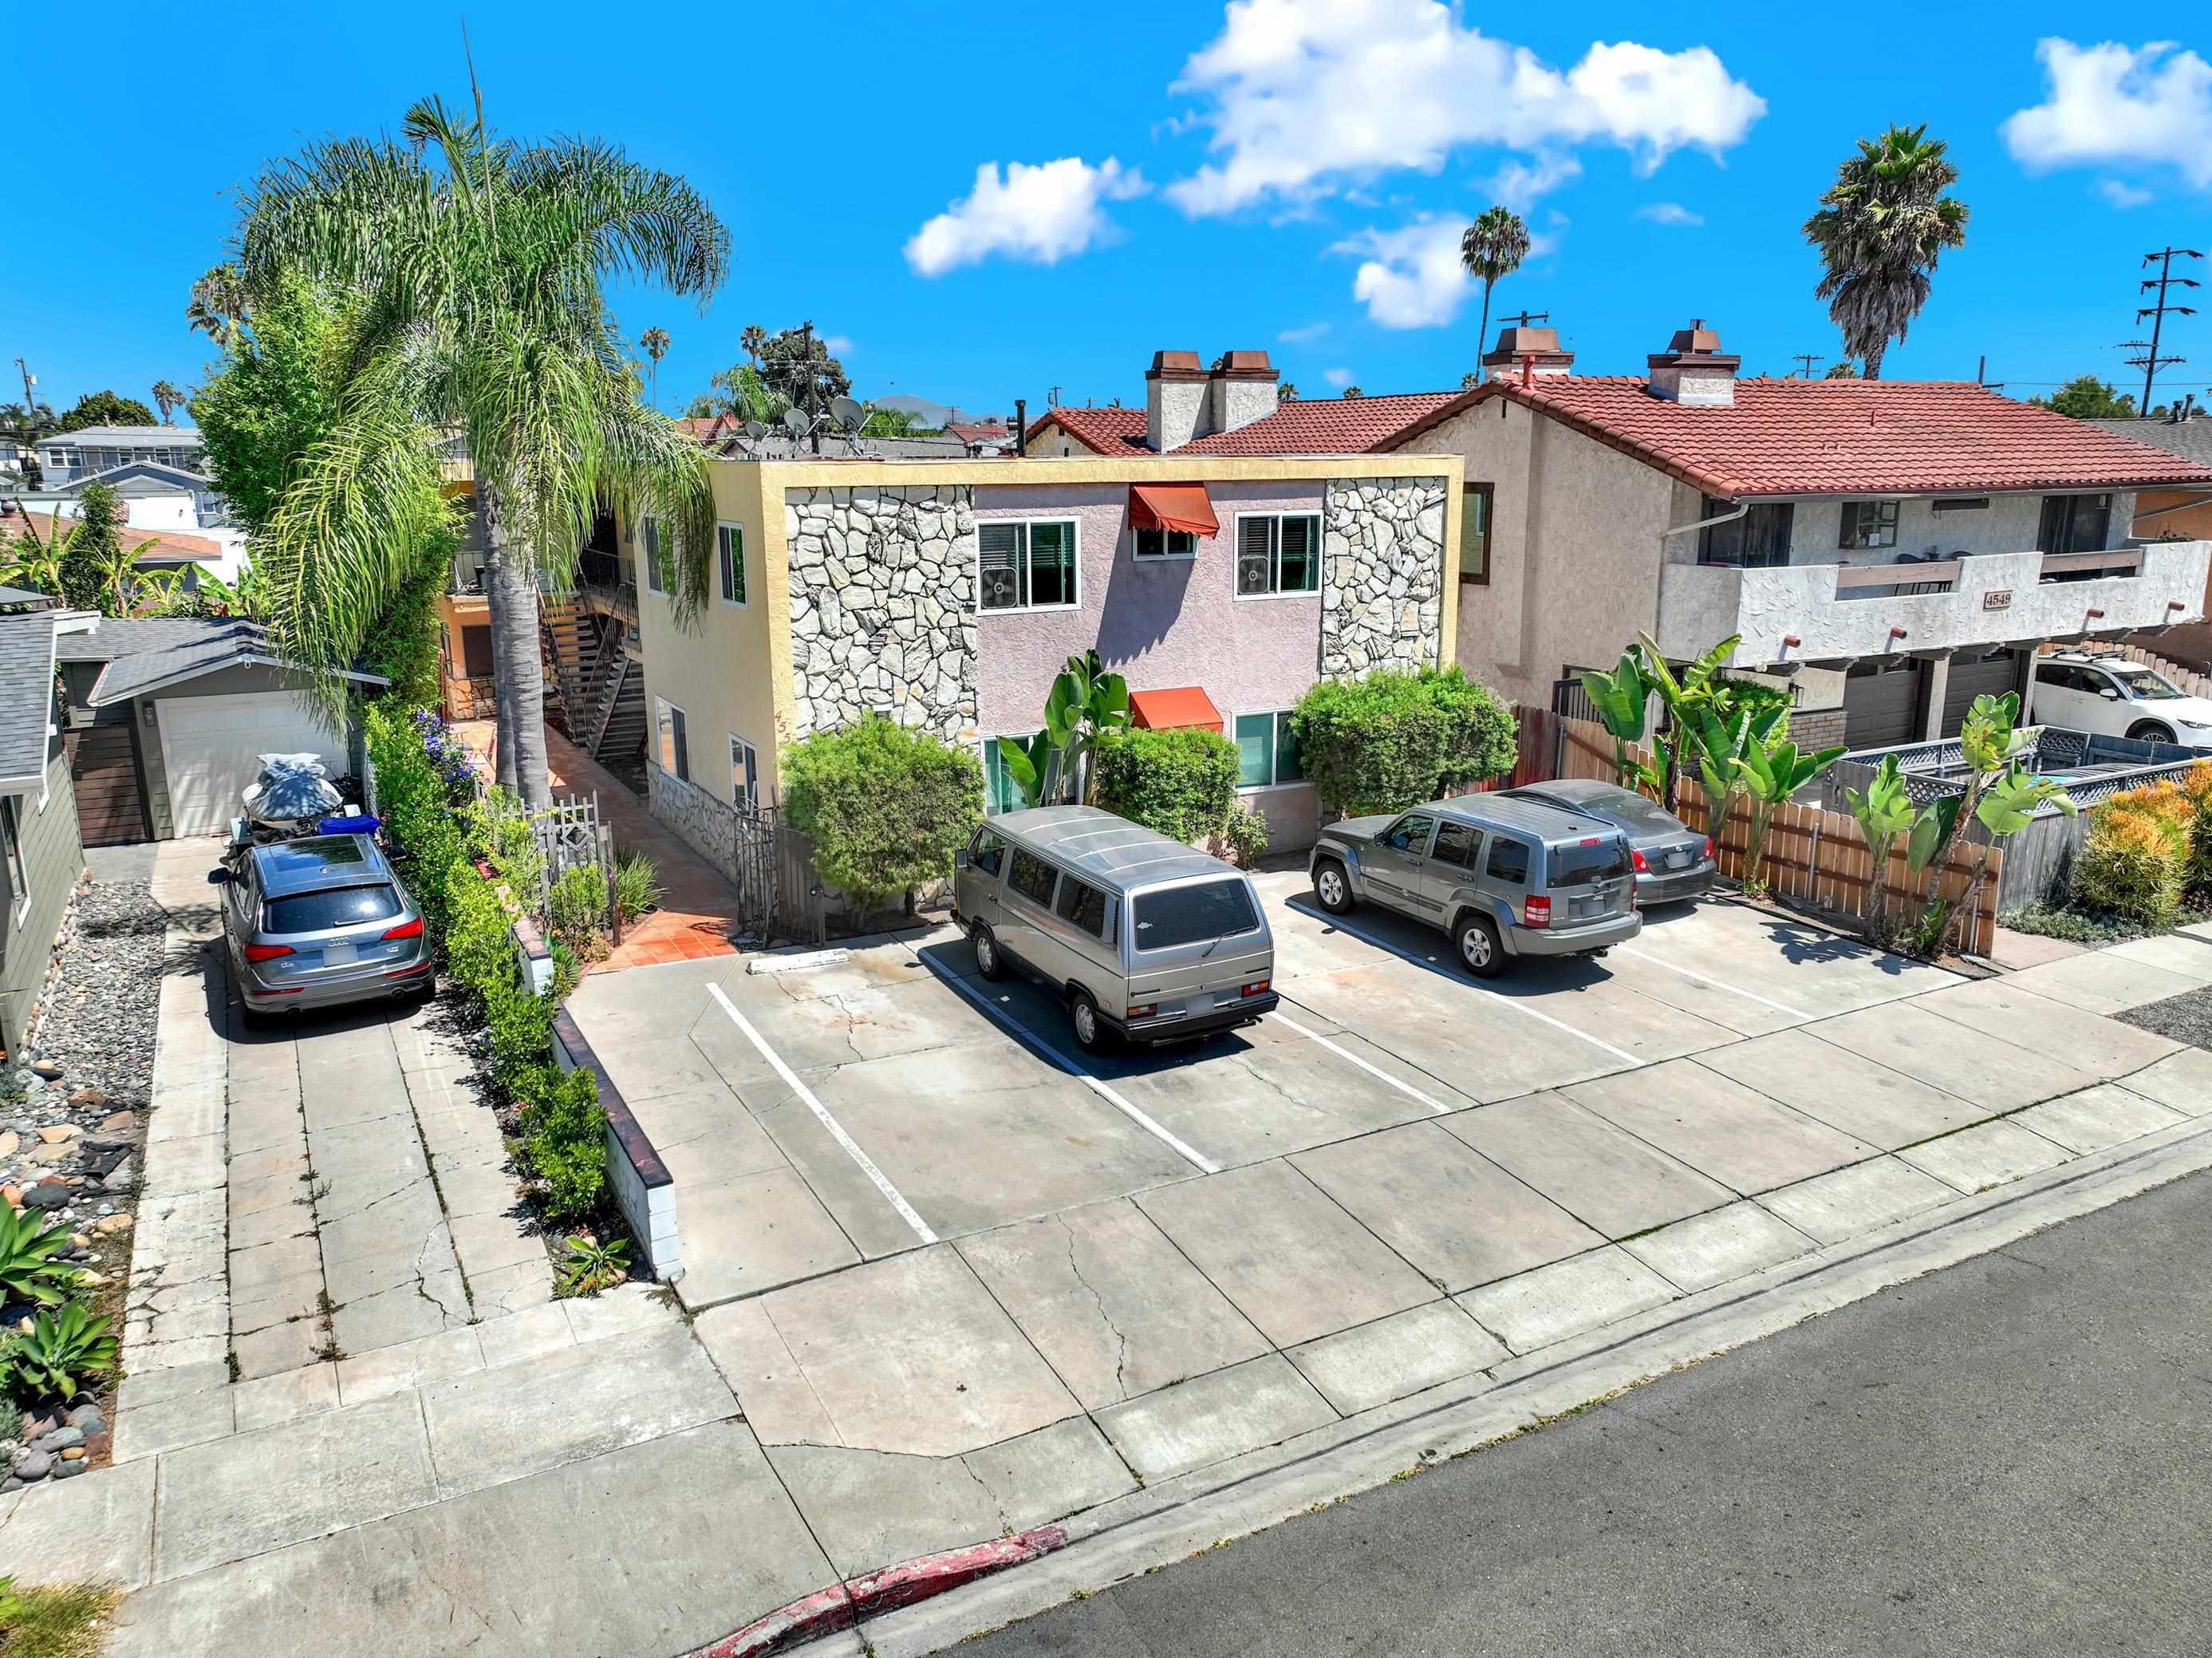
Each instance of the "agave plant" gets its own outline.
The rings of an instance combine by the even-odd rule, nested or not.
[[[6,1367],[20,1389],[34,1398],[52,1398],[65,1403],[88,1391],[90,1385],[115,1371],[118,1350],[108,1316],[93,1316],[83,1301],[70,1301],[57,1312],[40,1312],[29,1332],[13,1338],[5,1354]]]
[[[1647,738],[1649,706],[1655,686],[1643,673],[1638,652],[1632,649],[1624,651],[1613,671],[1589,670],[1581,675],[1583,688],[1615,743],[1615,784],[1624,789],[1659,788],[1658,769],[1638,759],[1633,750]]]
[[[64,1300],[78,1282],[80,1271],[55,1258],[69,1240],[66,1228],[58,1224],[47,1224],[33,1211],[13,1212],[0,1207],[0,1301],[53,1306]]]

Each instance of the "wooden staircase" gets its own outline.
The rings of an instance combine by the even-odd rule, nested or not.
[[[594,655],[589,622],[573,598],[556,598],[544,594],[540,600],[540,644],[547,685],[553,694],[547,701],[546,717],[573,741],[583,741],[579,728],[586,724],[584,711],[590,707],[586,693]]]

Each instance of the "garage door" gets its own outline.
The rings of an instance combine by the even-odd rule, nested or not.
[[[258,755],[264,753],[313,753],[320,755],[333,778],[349,770],[344,745],[319,722],[308,703],[290,692],[271,692],[160,700],[155,704],[171,806],[173,833],[179,837],[222,832],[240,809],[240,793],[258,776]]]
[[[128,721],[82,728],[68,733],[65,739],[82,843],[88,847],[137,843],[147,838],[135,746],[135,725]]]
[[[1909,658],[1895,661],[1859,664],[1848,672],[1844,702],[1846,722],[1845,741],[1854,750],[1888,747],[1916,741],[1921,735],[1917,719],[1921,681],[1920,663]]]
[[[1956,735],[1975,697],[1984,693],[1996,697],[2018,689],[2021,672],[2020,652],[2002,647],[1983,656],[1966,652],[1954,657],[1949,664],[1941,734],[1946,736]]]

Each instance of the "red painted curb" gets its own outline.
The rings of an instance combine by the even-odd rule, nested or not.
[[[857,1619],[908,1606],[1060,1548],[1068,1540],[1063,1528],[1050,1525],[1013,1536],[915,1559],[825,1587],[781,1607],[713,1644],[695,1650],[686,1658],[763,1658],[851,1626]]]

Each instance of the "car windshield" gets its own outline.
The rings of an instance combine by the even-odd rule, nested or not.
[[[1630,868],[1627,847],[1616,835],[1551,845],[1549,852],[1549,886],[1555,890],[1625,875]]]
[[[1137,949],[1148,951],[1202,942],[1256,930],[1260,921],[1246,882],[1238,877],[1139,893],[1133,902]]]
[[[389,885],[364,885],[320,890],[270,899],[264,906],[263,932],[281,935],[311,933],[388,919],[398,915],[402,908],[396,890]]]
[[[2134,670],[2117,670],[2117,676],[2127,694],[2136,700],[2160,700],[2179,699],[2185,694],[2157,673],[2146,669]]]

